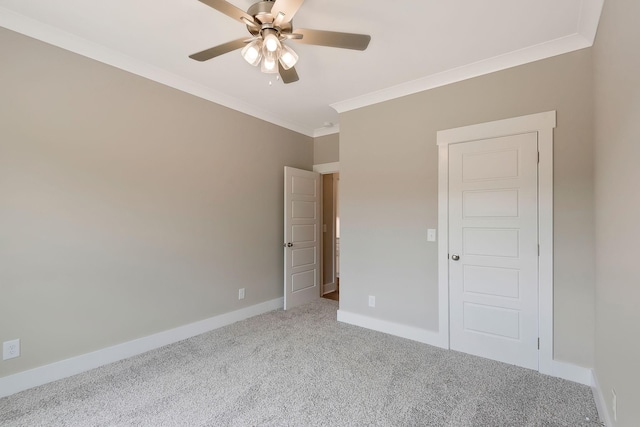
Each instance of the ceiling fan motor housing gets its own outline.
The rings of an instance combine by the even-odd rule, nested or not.
[[[246,14],[253,16],[256,21],[262,24],[263,28],[274,28],[280,36],[281,33],[292,33],[292,21],[287,22],[275,27],[271,26],[275,18],[271,15],[271,11],[274,4],[274,1],[263,0],[256,3],[249,7]],[[261,30],[248,25],[247,26],[248,31],[254,36],[260,35]]]

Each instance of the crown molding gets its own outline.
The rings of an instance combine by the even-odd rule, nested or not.
[[[330,127],[324,127],[315,129],[313,133],[313,137],[315,138],[334,134],[341,132],[340,131],[339,125],[334,125]]]
[[[52,45],[78,54],[165,85],[234,110],[310,137],[314,137],[314,130],[293,122],[287,121],[264,110],[256,108],[236,98],[221,93],[193,81],[169,72],[144,62],[122,54],[103,46],[41,22],[0,7],[0,26]]]
[[[577,32],[571,35],[473,63],[387,88],[357,97],[331,104],[332,108],[341,113],[424,91],[525,64],[589,47],[593,45],[603,5],[605,0],[582,0]]]
[[[578,28],[578,33],[588,41],[590,47],[594,44],[600,19],[604,4],[604,0],[584,0],[582,1]]]

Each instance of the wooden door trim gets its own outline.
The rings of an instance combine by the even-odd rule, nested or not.
[[[538,235],[540,250],[538,273],[539,287],[539,334],[540,340],[539,363],[539,372],[555,376],[553,360],[553,130],[556,126],[556,110],[524,116],[450,129],[437,132],[437,144],[439,148],[438,173],[438,232],[439,236],[438,251],[439,322],[439,340],[442,347],[450,349],[449,326],[448,216],[449,212],[448,205],[449,145],[459,143],[532,132],[537,132],[539,157],[538,172]]]

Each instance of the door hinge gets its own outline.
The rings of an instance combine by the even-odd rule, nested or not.
[[[540,246],[538,243],[538,256],[540,256]]]
[[[540,348],[540,339],[539,337],[537,341],[538,349],[539,351]]]
[[[538,156],[538,163],[540,163],[540,154],[539,150],[537,154]]]

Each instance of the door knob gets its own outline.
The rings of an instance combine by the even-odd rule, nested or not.
[[[452,260],[454,261],[458,261],[460,258],[461,257],[457,254],[453,254],[451,257]]]
[[[288,247],[293,247],[293,243],[289,242],[290,243],[287,243],[283,246]]]

